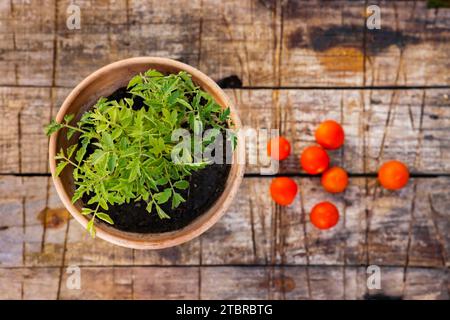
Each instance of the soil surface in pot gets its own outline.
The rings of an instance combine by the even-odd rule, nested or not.
[[[113,227],[123,231],[139,233],[159,233],[173,231],[183,228],[207,211],[223,193],[228,176],[230,171],[231,165],[225,163],[223,164],[212,164],[198,171],[192,173],[188,180],[190,187],[186,190],[180,190],[180,193],[186,201],[182,203],[175,209],[171,209],[170,201],[160,206],[172,218],[168,219],[160,219],[155,209],[150,213],[146,211],[146,203],[143,201],[132,202],[119,205],[110,206],[107,212],[114,222]],[[117,90],[107,98],[110,100],[119,100],[125,98],[133,98],[123,87]],[[144,107],[143,101],[138,97],[134,99],[133,109],[138,109]],[[84,196],[82,200],[86,204],[89,200],[89,196]],[[96,223],[106,224],[105,222],[97,221]],[[93,152],[93,148],[87,152],[89,153]]]

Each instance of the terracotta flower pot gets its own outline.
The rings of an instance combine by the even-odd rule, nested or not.
[[[234,107],[222,89],[210,78],[198,70],[190,66],[174,60],[162,58],[148,57],[139,57],[119,61],[108,65],[94,72],[77,85],[65,100],[56,117],[56,121],[61,122],[66,114],[74,114],[75,116],[71,123],[76,123],[84,112],[94,105],[99,98],[108,96],[118,89],[125,86],[134,75],[152,68],[164,73],[176,73],[180,71],[185,71],[191,75],[194,82],[214,97],[217,103],[224,107],[230,107],[232,119],[236,128],[240,128],[241,123]],[[233,163],[222,194],[208,210],[182,229],[169,232],[148,234],[125,232],[103,223],[96,223],[97,237],[121,246],[138,249],[157,249],[175,246],[193,239],[211,227],[225,212],[232,202],[243,177],[244,165],[237,163],[238,155],[244,151],[239,140],[233,156]],[[75,189],[71,170],[64,170],[59,177],[55,176],[56,161],[55,156],[60,149],[68,147],[68,142],[64,133],[64,129],[50,136],[49,155],[50,167],[54,183],[58,194],[67,209],[85,229],[89,219],[81,214],[82,203],[78,202],[72,205],[71,199]]]

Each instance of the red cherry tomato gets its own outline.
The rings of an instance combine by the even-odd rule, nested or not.
[[[290,154],[291,150],[291,147],[289,141],[283,137],[276,137],[271,139],[268,143],[267,148],[268,155],[272,157],[273,159],[278,160],[283,160],[287,158]]]
[[[381,185],[385,188],[391,190],[397,190],[402,188],[408,183],[409,177],[409,172],[407,166],[399,161],[393,160],[387,162],[383,164],[379,170],[378,175],[378,179]]]
[[[326,120],[320,124],[315,133],[316,140],[323,148],[328,149],[337,149],[343,145],[345,136],[344,131],[341,125],[335,121],[331,120]]]
[[[291,204],[294,200],[297,193],[298,189],[297,185],[295,181],[287,177],[278,177],[273,179],[270,186],[270,190],[271,196],[274,201],[280,205],[286,206]]]
[[[324,172],[328,168],[329,164],[329,157],[326,151],[322,147],[318,146],[309,146],[303,150],[300,160],[301,165],[304,171],[310,174],[318,174]]]
[[[322,202],[315,205],[312,210],[310,214],[310,219],[313,225],[320,229],[327,229],[331,228],[336,225],[339,219],[339,212],[335,205],[329,202]]]
[[[346,188],[348,184],[348,177],[347,172],[343,169],[339,167],[333,167],[324,172],[321,179],[321,183],[325,190],[331,193],[336,193],[343,192]]]

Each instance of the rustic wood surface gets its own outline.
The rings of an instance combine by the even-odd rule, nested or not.
[[[381,8],[382,30],[365,29],[366,1],[218,0],[169,1],[101,0],[13,0],[0,2],[0,203],[0,299],[237,299],[364,299],[374,295],[407,299],[450,299],[450,8],[427,8],[427,1],[370,1]],[[78,82],[100,66],[125,57],[153,55],[175,58],[199,68],[224,86],[238,108],[244,125],[255,128],[276,128],[293,142],[293,155],[281,164],[279,174],[291,174],[300,186],[300,194],[290,207],[278,207],[267,197],[271,177],[261,175],[264,162],[248,166],[240,194],[227,214],[206,234],[182,246],[158,251],[139,251],[117,247],[98,239],[93,241],[63,207],[55,192],[48,173],[47,144],[42,128],[54,116],[65,97]],[[332,163],[345,167],[351,174],[350,186],[343,195],[325,194],[317,178],[306,177],[299,173],[298,156],[302,148],[313,142],[314,127],[328,117],[343,123],[347,135],[345,148],[332,153]],[[397,192],[389,192],[378,187],[375,175],[380,163],[393,158],[404,161],[411,169],[413,177],[407,188]],[[342,215],[339,224],[332,230],[320,232],[308,222],[308,213],[315,202],[329,199],[337,204]],[[70,30],[66,27],[67,7],[72,1],[81,7],[81,30]],[[373,264],[381,267],[381,290],[367,289],[366,267]],[[68,290],[66,267],[80,266],[82,278],[81,290]]]

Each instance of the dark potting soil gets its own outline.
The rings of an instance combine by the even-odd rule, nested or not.
[[[192,173],[188,180],[190,187],[179,192],[186,201],[182,203],[175,209],[171,209],[171,200],[160,206],[170,217],[170,219],[160,219],[155,209],[150,213],[146,211],[146,203],[143,201],[133,201],[119,205],[109,206],[108,214],[114,222],[114,228],[124,231],[139,233],[157,233],[173,231],[183,228],[207,211],[222,194],[230,171],[231,165],[225,164],[212,164],[198,171]],[[125,87],[117,90],[107,98],[110,100],[119,100],[125,98],[132,98],[132,95],[128,93]],[[138,97],[134,97],[133,109],[137,110],[140,108],[145,107],[142,99]],[[82,200],[85,204],[89,201],[90,197],[85,195]],[[88,154],[92,153],[94,148],[88,148]],[[103,220],[97,222],[106,224]]]

